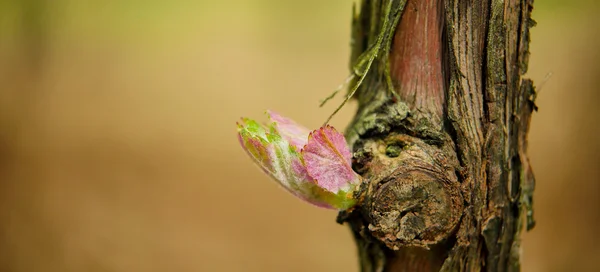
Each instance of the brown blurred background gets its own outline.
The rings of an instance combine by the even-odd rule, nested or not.
[[[236,143],[234,122],[242,115],[261,119],[264,109],[274,109],[312,128],[322,123],[340,99],[320,110],[316,104],[347,77],[351,0],[327,1],[232,0],[228,1],[0,0],[0,271],[21,272],[96,271],[358,271],[354,244],[348,229],[335,223],[336,212],[311,207],[288,195],[257,170]],[[536,0],[534,15],[539,25],[533,29],[529,76],[540,85],[548,73],[554,73],[542,87],[530,137],[530,156],[538,180],[534,199],[538,226],[523,237],[523,271],[600,271],[600,107],[600,32],[599,5],[592,1]],[[356,109],[353,103],[334,119],[333,124],[343,129]]]

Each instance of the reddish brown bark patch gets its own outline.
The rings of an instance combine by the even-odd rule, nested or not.
[[[444,103],[444,80],[442,64],[443,45],[442,40],[443,18],[443,6],[441,0],[408,0],[400,21],[396,30],[390,55],[391,76],[397,91],[402,99],[411,106],[411,109],[424,110],[431,112],[441,117],[443,113]]]

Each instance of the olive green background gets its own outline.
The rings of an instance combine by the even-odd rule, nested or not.
[[[346,79],[348,70],[351,0],[327,1],[232,0],[228,1],[0,0],[0,271],[21,272],[140,271],[358,271],[355,246],[347,228],[335,223],[336,212],[307,205],[282,191],[255,167],[237,144],[235,122],[241,115],[263,120],[263,111],[270,108],[313,128],[318,127],[341,100],[318,109],[318,103]],[[540,86],[549,72],[553,74],[541,87],[530,135],[530,156],[537,179],[535,202],[537,228],[523,236],[523,271],[594,271],[600,268],[600,123],[600,72],[600,6],[592,1],[536,1],[534,16],[539,25],[532,30],[531,57],[529,75]],[[357,105],[350,103],[331,123],[342,130],[348,123]]]

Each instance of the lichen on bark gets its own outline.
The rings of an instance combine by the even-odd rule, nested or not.
[[[353,14],[351,69],[355,76],[354,85],[359,108],[345,135],[354,149],[354,169],[366,179],[356,196],[361,202],[355,209],[339,213],[338,222],[349,224],[357,241],[362,271],[519,271],[520,232],[524,221],[528,229],[533,227],[532,197],[533,175],[526,155],[528,126],[533,111],[535,94],[532,82],[522,78],[527,69],[529,36],[529,29],[535,22],[530,18],[533,0],[364,0]]]

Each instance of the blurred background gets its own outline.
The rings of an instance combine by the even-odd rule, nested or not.
[[[317,105],[348,76],[350,17],[352,0],[320,1],[232,0],[228,1],[0,0],[0,271],[19,272],[138,271],[358,271],[355,246],[347,227],[335,223],[336,212],[312,207],[283,192],[254,166],[237,144],[235,122],[241,115],[264,120],[263,110],[274,109],[312,128],[320,125],[339,102],[339,98],[323,109]],[[600,267],[600,124],[600,91],[600,32],[599,5],[592,1],[535,0],[534,17],[539,25],[533,29],[529,75],[539,86],[548,73],[554,73],[542,87],[530,135],[530,157],[538,180],[535,195],[536,228],[523,236],[523,271],[598,271]],[[357,106],[351,103],[333,121],[334,126],[345,128]]]

